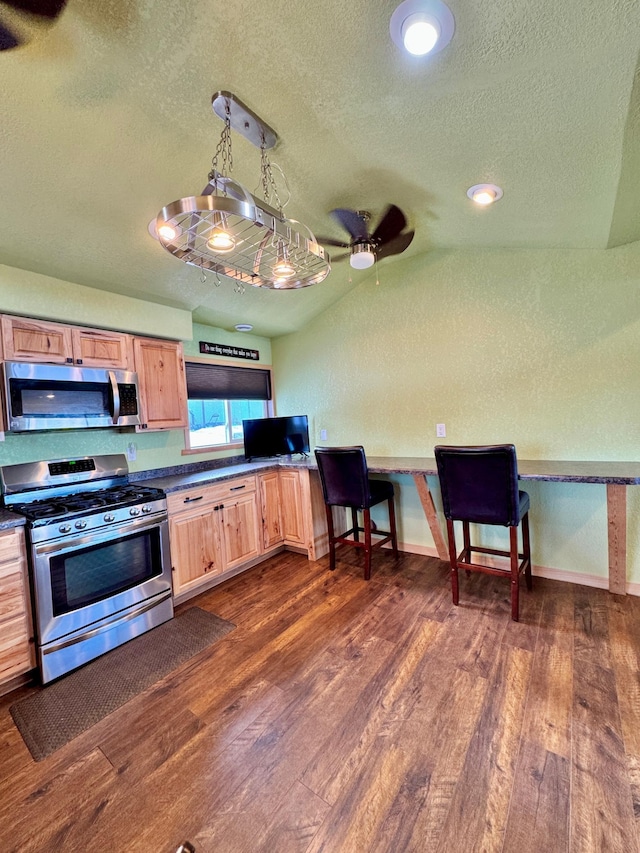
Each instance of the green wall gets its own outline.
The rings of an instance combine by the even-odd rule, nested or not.
[[[190,312],[103,291],[0,265],[0,312],[110,329],[152,336],[183,340],[186,355],[200,356],[198,349],[199,341],[229,344],[259,350],[261,363],[271,364],[271,345],[268,339],[253,335],[193,324]],[[185,447],[184,432],[179,430],[136,433],[132,430],[98,430],[71,430],[13,435],[6,433],[4,442],[0,443],[0,465],[31,461],[125,452],[128,444],[133,443],[136,448],[136,460],[129,463],[130,471],[147,470],[234,455],[236,450],[183,456]],[[227,359],[231,363],[247,363],[239,359]]]
[[[534,251],[500,250],[435,252],[411,259],[379,264],[379,285],[374,273],[360,273],[362,283],[301,331],[273,341],[273,355],[279,412],[308,412],[312,444],[363,444],[369,455],[432,456],[435,443],[468,444],[514,442],[521,459],[636,460],[640,459],[640,243],[609,250]],[[534,562],[542,567],[603,577],[607,576],[606,497],[605,486],[526,483],[532,500]],[[411,478],[398,478],[402,541],[418,547],[434,547]],[[640,582],[639,488],[629,488],[629,581]],[[436,439],[436,423],[446,423],[446,440]],[[320,442],[320,429],[327,429],[327,442]],[[485,538],[495,541],[494,531],[485,530]]]

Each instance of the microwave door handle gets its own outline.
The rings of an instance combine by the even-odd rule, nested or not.
[[[119,388],[114,371],[107,371],[112,391],[113,403],[112,420],[113,424],[117,424],[120,416],[120,405],[121,405]]]

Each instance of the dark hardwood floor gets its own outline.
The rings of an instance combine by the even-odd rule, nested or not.
[[[508,581],[461,573],[461,606],[452,607],[447,565],[433,558],[375,553],[371,582],[362,580],[361,554],[342,548],[335,573],[296,554],[282,554],[189,602],[236,622],[237,629],[44,761],[33,762],[7,708],[30,687],[0,699],[0,851],[133,851],[171,853],[187,838],[199,853],[258,851],[285,853],[426,851],[544,853],[638,852],[640,809],[640,599],[534,578],[534,593],[521,592],[521,623],[511,622]]]

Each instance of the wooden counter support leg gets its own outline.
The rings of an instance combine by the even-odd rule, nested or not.
[[[428,522],[438,555],[441,560],[448,561],[449,557],[448,549],[446,545],[435,507],[432,495],[429,488],[426,476],[421,474],[414,474],[413,477],[424,512]]]
[[[609,592],[619,594],[626,594],[626,486],[617,484],[607,484],[608,547],[609,567]]]

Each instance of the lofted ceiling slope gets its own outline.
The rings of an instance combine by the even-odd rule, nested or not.
[[[220,284],[168,255],[148,234],[147,225],[163,205],[183,196],[199,194],[205,184],[223,124],[211,111],[211,95],[222,88],[234,93],[276,130],[280,140],[270,157],[285,173],[291,198],[285,212],[326,237],[344,237],[328,212],[337,206],[371,210],[374,221],[391,201],[404,210],[417,236],[402,258],[434,250],[502,247],[603,249],[640,239],[640,76],[638,70],[640,7],[636,0],[494,0],[450,0],[457,27],[452,43],[436,56],[417,59],[401,53],[388,36],[394,1],[266,0],[258,4],[247,0],[70,0],[57,23],[21,48],[0,52],[0,263],[189,310],[197,321],[231,329],[238,322],[252,323],[257,334],[272,336],[299,329],[364,277],[341,260],[322,284],[288,293],[250,288],[240,296],[227,278]],[[259,194],[259,151],[233,133],[234,177]],[[466,197],[466,188],[482,181],[502,186],[504,198],[488,210],[475,207]],[[399,255],[379,263],[381,281],[386,265],[398,262]]]

